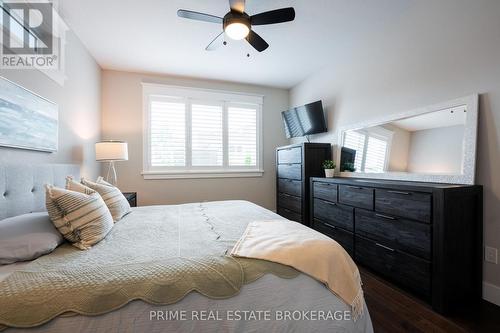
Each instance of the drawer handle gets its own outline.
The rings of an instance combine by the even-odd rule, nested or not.
[[[411,193],[410,192],[394,191],[387,191],[390,193],[394,194],[407,195],[411,195]]]
[[[331,228],[336,230],[337,228],[337,227],[328,223],[324,222],[323,223],[323,224]]]
[[[397,218],[395,217],[385,215],[381,214],[375,214],[375,216],[381,218],[391,220],[397,220]]]
[[[327,202],[329,201],[325,202],[329,205],[333,206],[337,206],[337,203],[331,202]]]
[[[347,186],[348,188],[353,189],[362,190],[363,188],[362,187],[354,186]]]
[[[384,249],[388,250],[392,252],[395,252],[395,250],[389,247],[383,245],[379,243],[375,243],[375,245]]]

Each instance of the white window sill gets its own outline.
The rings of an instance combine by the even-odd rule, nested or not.
[[[176,179],[195,179],[218,178],[234,178],[257,177],[262,177],[265,170],[224,170],[220,171],[212,170],[205,171],[199,170],[191,170],[189,171],[143,171],[142,173],[144,180]]]

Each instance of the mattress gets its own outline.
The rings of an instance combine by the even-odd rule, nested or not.
[[[17,329],[11,328],[6,331],[66,332],[70,330],[78,332],[102,332],[106,331],[135,332],[149,331],[153,332],[172,331],[213,331],[218,330],[234,332],[251,331],[292,331],[305,332],[309,331],[366,332],[373,331],[367,307],[362,315],[356,322],[351,319],[348,306],[319,282],[303,274],[291,279],[284,279],[272,274],[267,274],[253,282],[242,286],[238,294],[230,298],[218,299],[207,297],[197,292],[192,292],[174,304],[164,305],[155,305],[139,300],[134,300],[116,310],[97,316],[86,316],[80,315],[60,316],[43,325],[28,329]],[[279,219],[278,215],[248,202],[232,201],[228,202],[205,203],[210,209],[212,221],[216,231],[218,218],[222,226],[231,223],[228,228],[238,233],[250,220]],[[0,267],[0,282],[13,271],[25,269],[25,263]],[[175,206],[180,211],[189,211],[195,204]],[[136,209],[143,213],[148,210],[147,206]],[[173,206],[164,206],[171,211]],[[156,211],[162,208],[154,207]]]

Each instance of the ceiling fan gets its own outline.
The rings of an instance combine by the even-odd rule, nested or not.
[[[235,40],[239,40],[246,39],[257,51],[261,52],[268,48],[269,44],[261,37],[250,28],[255,25],[263,25],[280,23],[293,21],[295,17],[295,9],[291,7],[273,10],[250,16],[245,11],[245,0],[229,0],[230,7],[230,11],[223,17],[206,14],[188,10],[179,9],[176,14],[180,17],[195,20],[222,24],[223,31],[205,48],[208,51],[214,50],[221,45],[222,36],[225,32],[228,37]]]

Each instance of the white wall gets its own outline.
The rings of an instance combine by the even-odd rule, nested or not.
[[[363,38],[354,40],[351,48],[339,50],[339,54],[332,54],[332,61],[330,65],[311,76],[291,90],[290,105],[295,106],[322,98],[329,113],[329,133],[312,137],[316,141],[337,143],[336,132],[340,126],[346,125],[441,102],[468,95],[475,92],[480,93],[477,183],[484,185],[484,240],[486,245],[500,248],[500,124],[500,0],[441,0],[437,1],[418,1],[408,2],[408,9],[397,20],[385,22],[384,29],[375,29]],[[484,280],[500,287],[500,265],[484,263]]]
[[[457,174],[461,173],[463,154],[464,126],[454,126],[430,129],[415,131],[411,132],[408,162],[408,172],[423,173],[427,173],[431,172],[449,174]]]
[[[393,133],[390,151],[388,171],[401,172],[406,172],[408,165],[408,158],[410,143],[410,132],[391,124],[381,126],[384,128],[392,131]]]
[[[119,186],[124,190],[138,192],[139,205],[165,204],[174,204],[191,202],[236,199],[248,200],[270,209],[275,209],[275,148],[287,143],[281,121],[281,111],[288,109],[288,91],[279,89],[223,82],[165,76],[161,76],[113,71],[103,71],[102,90],[102,134],[104,139],[114,139],[127,141],[129,145],[129,161],[117,163]],[[185,179],[153,180],[144,180],[141,174],[143,165],[142,108],[142,89],[141,82],[155,83],[261,94],[264,95],[263,115],[264,177],[250,178]]]
[[[55,153],[49,153],[0,147],[0,162],[25,163],[72,163],[82,165],[81,174],[92,178],[98,175],[100,166],[95,162],[94,147],[95,142],[99,141],[101,129],[100,118],[101,69],[90,55],[77,37],[70,30],[67,34],[66,47],[66,65],[65,72],[67,79],[63,87],[41,72],[34,70],[8,69],[10,70],[0,69],[0,75],[58,104],[59,108],[59,150]]]

